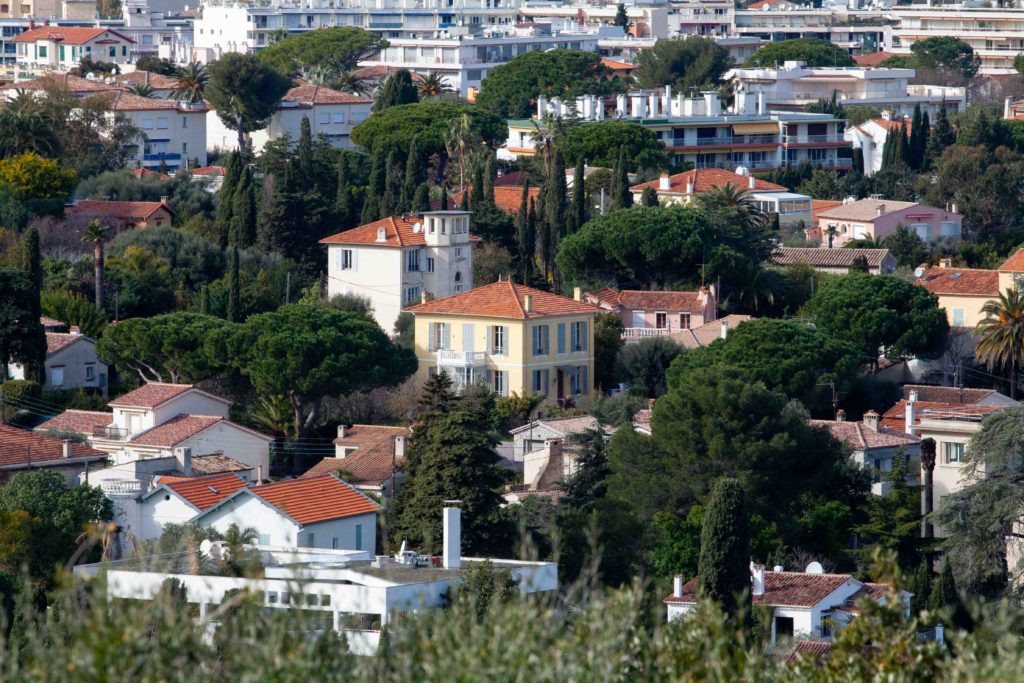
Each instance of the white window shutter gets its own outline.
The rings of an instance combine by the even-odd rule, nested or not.
[[[352,254],[351,269],[353,270],[357,270],[357,266],[358,250],[354,248],[351,253]]]
[[[449,323],[445,323],[443,327],[444,341],[444,350],[451,350],[451,326]]]
[[[502,336],[503,348],[504,346],[502,355],[509,355],[510,337],[510,326],[503,326]]]

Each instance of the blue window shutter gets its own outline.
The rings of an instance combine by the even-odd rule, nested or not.
[[[570,352],[574,352],[577,347],[577,324],[570,324]]]
[[[557,352],[560,354],[564,354],[566,351],[565,345],[566,341],[565,328],[565,323],[559,323],[557,327]]]
[[[588,324],[585,320],[581,325],[582,341],[582,347],[584,351],[588,351]]]
[[[543,340],[543,347],[545,355],[550,354],[550,326],[546,325],[542,328]]]
[[[488,354],[493,354],[494,348],[493,326],[488,325],[486,334],[487,334],[485,349]]]
[[[587,395],[589,390],[589,370],[588,366],[580,366],[581,378],[581,385],[582,389],[581,393],[584,395]]]
[[[493,390],[494,385],[493,374],[494,370],[488,369],[486,371],[486,384],[488,388]]]
[[[550,386],[550,370],[545,368],[544,373],[544,380],[543,393],[548,394]]]
[[[435,323],[428,323],[428,351],[433,352],[435,349]]]

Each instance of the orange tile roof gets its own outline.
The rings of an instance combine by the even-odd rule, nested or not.
[[[42,423],[35,427],[34,432],[45,432],[50,431],[66,433],[76,433],[86,436],[92,435],[95,427],[103,427],[112,424],[113,414],[109,412],[79,410],[69,409]]]
[[[929,267],[922,276],[914,282],[935,294],[997,297],[999,293],[998,272],[993,270],[958,268]]]
[[[321,239],[319,244],[360,244],[389,247],[421,246],[426,244],[423,228],[423,218],[418,214],[411,214],[404,216],[393,216],[370,223]],[[378,228],[385,228],[385,241],[378,241]]]
[[[183,498],[200,511],[208,509],[235,492],[248,486],[246,481],[234,473],[225,473],[199,477],[183,478],[168,482],[167,479],[161,479],[165,486]]]
[[[901,120],[889,120],[882,118],[878,118],[870,119],[871,122],[888,131],[894,130],[900,128],[901,126],[905,128],[908,135],[910,134],[912,127],[910,117],[905,117]]]
[[[137,168],[133,170],[133,174],[136,178],[151,177],[161,180],[170,180],[172,176],[165,174],[159,173],[150,169],[142,168]]]
[[[250,488],[253,493],[288,515],[297,522],[304,525],[356,515],[376,513],[382,508],[350,485],[330,475],[320,477],[296,479]]]
[[[690,349],[705,347],[721,337],[722,324],[727,325],[728,329],[733,329],[743,322],[755,319],[751,316],[742,314],[730,314],[694,328],[680,330],[672,334],[671,338],[685,348]]]
[[[506,186],[496,186],[494,188],[494,201],[495,205],[506,213],[511,214],[515,214],[519,211],[522,200],[522,187]],[[528,188],[528,198],[539,202],[540,188],[532,186]],[[463,197],[465,193],[458,192],[453,195],[453,199],[457,206],[462,206]]]
[[[522,319],[529,319],[547,316],[596,313],[601,311],[596,306],[569,298],[506,281],[500,281],[461,293],[409,307],[405,310],[415,313],[430,313]],[[528,295],[532,296],[532,308],[528,313],[525,309],[525,297]]]
[[[161,208],[165,209],[169,213],[173,213],[167,205],[160,202],[97,200],[82,199],[75,201],[72,205],[65,207],[66,214],[70,216],[101,217],[109,217],[126,219],[143,220],[148,218]]]
[[[38,463],[65,460],[63,456],[63,440],[35,432],[0,423],[0,467],[11,467],[28,466],[29,462]],[[87,458],[93,460],[106,460],[107,454],[82,444],[72,444],[72,458]]]
[[[830,200],[812,199],[812,216],[814,220],[817,220],[820,213],[827,211],[842,205],[842,200]]]
[[[824,420],[810,420],[811,426],[827,428],[837,440],[846,444],[855,450],[860,450],[915,445],[921,440],[917,437],[906,433],[900,428],[886,426],[879,423],[879,430],[875,432],[863,422]]]
[[[856,55],[852,57],[858,66],[878,66],[884,61],[894,56],[894,53],[880,51],[875,53]]]
[[[177,101],[152,97],[145,97],[124,91],[120,91],[113,95],[110,107],[115,111],[139,111],[162,110],[173,110],[185,113],[189,112],[202,114],[206,109],[185,109]],[[106,93],[102,93],[94,97],[111,97]]]
[[[50,74],[31,80],[16,82],[11,86],[19,90],[41,90],[51,86],[65,89],[73,93],[96,92],[112,92],[116,90],[116,86],[105,83],[99,80],[91,80],[65,73]]]
[[[1024,272],[1024,248],[1020,248],[1012,254],[999,266],[997,270],[1003,272]]]
[[[751,4],[747,6],[747,9],[762,9],[776,5],[781,4],[781,0],[758,0],[760,1]]]
[[[67,329],[68,325],[62,321],[46,316],[40,316],[39,323],[48,329],[53,328],[58,328]]]
[[[154,382],[149,382],[132,391],[125,394],[108,403],[109,406],[144,408],[154,408],[194,388],[192,384],[178,384]]]
[[[889,253],[888,249],[848,248],[829,248],[777,247],[773,252],[770,259],[771,264],[784,266],[798,264],[807,264],[819,267],[850,268],[857,257],[865,257],[869,268],[880,268],[883,260]]]
[[[764,575],[764,594],[752,597],[752,603],[758,605],[783,606],[802,608],[814,607],[847,582],[856,580],[851,575],[841,574],[811,574],[800,572],[786,572],[766,571]],[[679,598],[669,595],[663,601],[667,603],[695,604],[696,600],[696,578],[687,582],[683,588],[683,596]]]
[[[77,341],[81,339],[90,339],[81,334],[46,332],[47,350],[47,356],[51,355]],[[91,338],[89,341],[92,342]]]
[[[74,27],[43,26],[21,33],[12,40],[15,42],[35,42],[41,40],[47,40],[65,43],[71,45],[80,45],[95,39],[106,33],[109,33],[127,42],[135,44],[135,41],[120,33],[106,28]]]
[[[741,189],[749,189],[750,177],[738,174],[727,170],[711,168],[707,169],[695,169],[669,176],[670,186],[668,192],[686,194],[688,183],[692,182],[694,185],[693,194],[703,194],[716,188],[731,184]],[[787,191],[786,187],[755,178],[753,190],[758,191]],[[660,178],[633,186],[629,189],[633,192],[640,192],[649,187],[660,191]]]
[[[286,101],[291,101],[306,105],[323,104],[372,104],[373,100],[366,97],[339,91],[305,82],[303,82],[288,91],[282,99]]]
[[[925,401],[940,402],[950,404],[978,404],[997,393],[994,389],[949,387],[943,386],[907,384],[902,386],[902,395],[904,399],[909,399],[911,392],[916,392],[919,401]]]
[[[636,67],[636,65],[610,59],[602,58],[600,63],[613,71],[633,71]]]
[[[157,90],[172,90],[177,87],[178,81],[176,77],[143,70],[138,70],[120,74],[114,76],[114,80],[120,84],[124,85],[143,84],[148,85]]]
[[[190,169],[189,173],[193,175],[214,176],[225,176],[227,171],[226,166],[213,166],[201,167]]]
[[[145,446],[165,448],[170,448],[224,420],[222,417],[201,415],[180,414],[167,421],[148,430],[142,432],[131,438],[130,443],[134,446]]]
[[[335,445],[356,448],[355,452],[343,458],[329,457],[322,460],[305,473],[299,478],[308,478],[333,473],[339,470],[344,470],[352,474],[351,483],[361,484],[379,485],[393,477],[395,465],[403,464],[404,458],[395,458],[395,438],[402,436],[407,438],[412,435],[410,428],[378,425],[354,425],[346,431],[344,438],[335,439]]]
[[[619,291],[609,288],[586,294],[586,298],[597,306],[599,301],[615,307],[619,306],[630,309],[677,311],[692,311],[701,309],[703,305],[699,302],[700,292],[694,291],[659,291],[625,290]]]
[[[515,171],[500,175],[496,178],[494,183],[495,187],[504,186],[516,186],[521,187],[528,174],[523,171]]]

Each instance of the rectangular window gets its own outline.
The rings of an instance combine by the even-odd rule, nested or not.
[[[587,322],[580,321],[571,323],[571,331],[570,352],[578,352],[587,350],[588,343],[587,334]]]
[[[533,346],[533,356],[539,356],[547,355],[550,351],[549,346],[549,326],[545,325],[541,326],[536,326],[532,328]]]
[[[60,61],[64,61],[65,59],[65,46],[60,44],[59,49],[59,57]]]
[[[48,50],[47,46],[40,46],[38,50],[40,59],[41,58],[46,58]]]
[[[278,601],[278,593],[275,591],[266,591],[266,599],[268,604],[276,604]]]
[[[363,524],[355,524],[355,550],[363,550]]]
[[[961,443],[944,443],[944,461],[946,464],[961,463],[964,453],[965,444]]]
[[[502,356],[507,354],[508,330],[508,326],[491,326],[491,336],[490,353],[494,355],[500,355]]]
[[[463,252],[462,247],[455,247],[454,250],[454,254],[455,258],[462,258]]]
[[[262,546],[270,546],[270,534],[259,534],[258,539],[258,544]]]
[[[85,379],[90,382],[95,380],[95,367],[92,365],[85,365]]]
[[[792,639],[794,632],[794,619],[791,617],[785,617],[779,616],[775,618],[775,638],[777,642],[780,639]]]
[[[533,376],[532,389],[534,393],[546,395],[548,391],[550,373],[550,369],[544,369],[542,370],[533,370]]]
[[[318,124],[330,124],[330,113],[320,113],[318,117]]]
[[[333,537],[332,540],[332,549],[336,550],[339,549],[339,538],[337,537]]]
[[[952,314],[952,325],[955,327],[965,327],[965,310],[962,308],[954,308]]]
[[[343,112],[333,113],[333,122],[336,124],[344,124],[346,118]]]
[[[953,222],[942,222],[940,225],[940,232],[942,237],[958,237],[960,234],[960,226]]]
[[[148,117],[143,117],[140,122],[140,127],[144,130],[153,129],[153,119]]]
[[[429,346],[431,351],[450,350],[451,348],[450,325],[446,323],[432,323],[429,328],[430,332]]]
[[[340,252],[339,265],[342,270],[355,270],[355,262],[354,251],[351,249],[342,249]]]
[[[406,288],[405,293],[405,304],[408,305],[416,303],[420,296],[420,289],[417,285],[416,287],[410,287]]]
[[[112,58],[116,58],[117,54],[117,51],[116,46],[111,46],[108,50],[108,56]]]
[[[656,329],[663,329],[667,328],[668,324],[667,313],[665,312],[655,312],[656,320]]]
[[[432,257],[426,257],[426,272],[431,273],[435,272],[435,259]]]
[[[188,127],[188,119],[186,116],[182,116],[181,119],[181,125],[183,129],[187,129]]]
[[[407,256],[407,272],[416,272],[420,271],[419,262],[420,251],[417,249],[413,249],[406,252]]]
[[[680,313],[680,329],[689,329],[691,326],[691,315],[688,313]]]
[[[508,392],[508,371],[495,370],[497,371],[493,371],[493,383],[492,390],[497,394],[501,396],[507,396]]]
[[[169,121],[168,117],[157,117],[156,121],[156,125],[157,129],[167,129],[169,126]]]
[[[121,50],[122,56],[127,56],[127,47],[126,45],[122,45],[122,49]]]
[[[63,386],[64,382],[64,367],[58,368],[51,368],[51,385],[55,387]]]

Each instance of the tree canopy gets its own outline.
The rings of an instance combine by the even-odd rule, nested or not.
[[[224,55],[209,66],[210,81],[205,91],[205,96],[226,126],[238,133],[240,150],[245,148],[244,134],[263,128],[275,112],[281,99],[292,86],[292,81],[253,53],[232,53]]]
[[[214,376],[222,369],[223,360],[208,353],[203,347],[207,337],[226,328],[228,324],[225,320],[207,315],[181,312],[145,318],[132,318],[106,328],[97,345],[97,353],[106,362],[114,365],[119,372],[138,376],[142,381],[177,382],[197,382]]]
[[[539,96],[556,97],[571,100],[578,96],[588,94],[604,95],[624,91],[628,83],[613,78],[610,70],[602,64],[600,56],[594,52],[565,49],[546,51],[532,51],[521,54],[506,63],[492,69],[482,83],[475,102],[482,108],[506,118],[528,117],[535,113],[533,108]]]
[[[641,88],[657,88],[671,84],[678,92],[700,87],[717,87],[723,74],[732,66],[728,51],[709,37],[691,36],[683,38],[657,40],[652,48],[640,51],[634,76]]]
[[[260,59],[281,73],[293,75],[318,69],[325,69],[332,72],[345,72],[357,68],[359,62],[372,56],[388,46],[388,42],[376,34],[354,26],[335,26],[293,34],[262,49],[258,54]]]
[[[936,296],[923,288],[904,281],[894,276],[852,274],[829,281],[807,303],[807,310],[819,328],[828,335],[855,345],[867,360],[877,358],[880,347],[885,347],[885,353],[889,358],[912,354],[925,358],[934,357],[942,352],[949,327],[945,311],[939,308]]]
[[[970,45],[961,39],[954,36],[933,36],[914,42],[910,47],[914,67],[921,69],[931,69],[955,74],[965,78],[971,78],[977,75],[981,61]]]
[[[804,61],[811,67],[831,67],[854,66],[855,62],[846,49],[827,41],[815,38],[797,38],[767,43],[756,51],[747,61],[744,66],[772,67],[787,61]]]
[[[46,340],[44,330],[38,319],[38,313],[35,309],[39,296],[31,275],[20,269],[8,268],[0,268],[0,367],[6,368],[7,363],[14,362],[29,367],[42,363],[46,354]]]
[[[627,170],[632,171],[643,169],[658,169],[666,167],[668,159],[663,143],[653,131],[638,124],[625,121],[607,120],[570,126],[565,133],[562,149],[567,165],[574,165],[581,159],[591,166],[612,167],[617,161],[619,151],[625,149]]]
[[[387,151],[398,150],[403,153],[408,150],[414,138],[420,153],[428,155],[446,153],[445,139],[455,121],[464,115],[468,116],[472,128],[480,137],[485,144],[493,146],[504,144],[508,136],[508,128],[503,118],[485,111],[479,107],[458,102],[420,102],[420,103],[395,106],[373,114],[353,129],[351,139],[371,153],[378,149]]]
[[[749,525],[743,488],[739,481],[732,479],[722,479],[717,482],[711,492],[703,518],[697,579],[697,590],[700,597],[718,602],[727,614],[735,614],[737,609],[750,608],[750,574],[748,566],[750,555]]]

